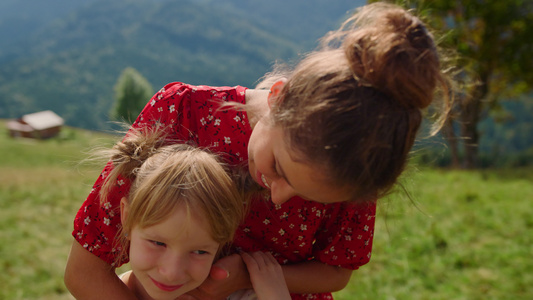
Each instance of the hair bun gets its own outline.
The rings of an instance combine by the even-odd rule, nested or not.
[[[355,25],[351,31],[347,32],[343,44],[344,50],[355,78],[362,84],[367,84],[390,96],[403,106],[410,108],[424,108],[430,105],[438,79],[441,75],[438,57],[433,38],[419,19],[399,7],[383,4],[364,7],[351,20]]]

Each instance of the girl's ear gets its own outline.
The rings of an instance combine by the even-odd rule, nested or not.
[[[120,205],[121,223],[124,223],[126,219],[128,213],[129,205],[126,198],[124,196],[121,200]]]
[[[270,92],[267,99],[269,108],[271,108],[273,104],[278,102],[279,101],[281,92],[287,81],[288,80],[284,78],[278,80],[271,86],[270,91]]]

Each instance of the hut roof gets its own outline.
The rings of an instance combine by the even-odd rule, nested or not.
[[[43,130],[49,128],[60,126],[64,125],[64,120],[52,111],[51,110],[43,111],[22,116],[21,120],[36,130]]]

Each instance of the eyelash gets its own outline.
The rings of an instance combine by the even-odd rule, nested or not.
[[[209,251],[201,250],[194,250],[193,253],[199,255],[207,255],[211,253]],[[162,247],[166,247],[166,244],[164,243],[152,240],[149,241],[156,246]]]
[[[278,176],[279,174],[279,172],[277,170],[277,163],[274,159],[274,161],[272,165],[272,169]]]
[[[150,242],[157,246],[165,247],[167,245],[164,243],[152,240],[150,240]]]

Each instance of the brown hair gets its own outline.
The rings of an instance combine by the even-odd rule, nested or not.
[[[223,246],[233,240],[234,233],[244,216],[246,203],[242,189],[236,185],[232,177],[218,157],[204,150],[182,143],[169,144],[161,135],[163,130],[147,133],[131,130],[123,141],[118,143],[108,152],[114,167],[108,176],[101,190],[101,199],[105,199],[119,175],[132,181],[131,189],[127,198],[129,206],[128,212],[121,229],[116,239],[121,252],[115,263],[119,265],[126,260],[129,246],[129,242],[126,236],[134,226],[149,227],[165,220],[175,207],[184,205],[188,212],[200,212],[204,214],[209,223],[212,238]]]
[[[431,104],[438,89],[446,91],[448,87],[447,77],[442,72],[434,39],[420,20],[402,8],[390,4],[376,3],[363,7],[343,24],[339,30],[331,33],[324,38],[320,49],[307,55],[287,77],[287,82],[271,109],[272,123],[284,127],[286,140],[299,158],[321,168],[334,186],[348,187],[356,199],[381,196],[390,190],[405,167],[410,150],[422,121],[422,111]],[[449,98],[444,97],[443,115],[442,122],[449,106]]]

